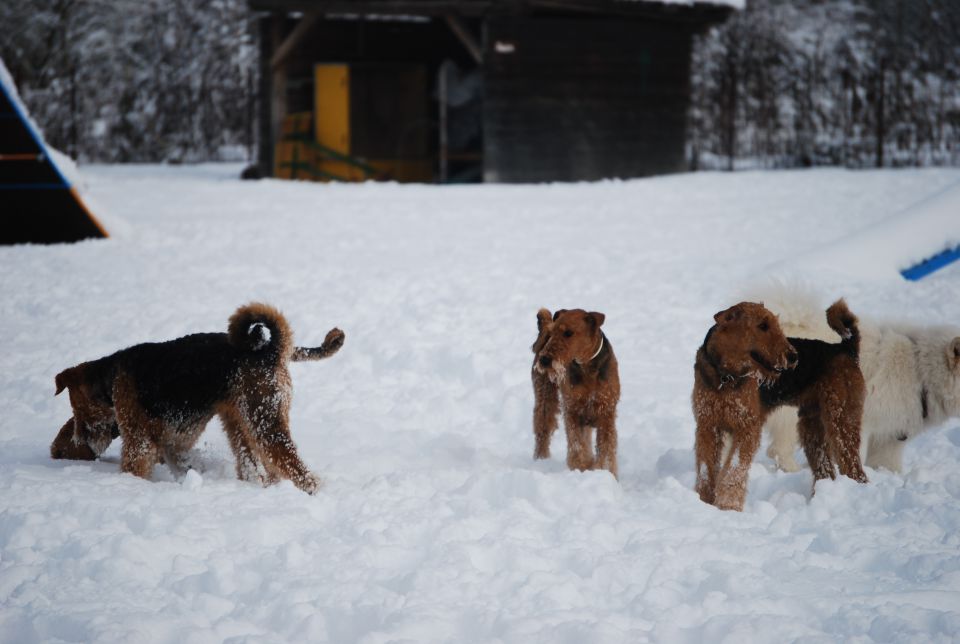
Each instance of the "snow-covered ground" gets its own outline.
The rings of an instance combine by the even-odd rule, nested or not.
[[[889,257],[865,257],[855,276],[803,258],[960,181],[960,170],[711,173],[582,185],[449,187],[238,182],[238,166],[162,167],[83,167],[91,199],[114,238],[71,245],[0,248],[0,593],[0,641],[197,642],[491,642],[588,644],[607,642],[945,642],[960,639],[960,420],[908,443],[903,475],[872,471],[865,487],[846,479],[821,483],[812,499],[810,472],[778,473],[762,451],[752,469],[746,511],[726,514],[701,503],[692,490],[694,425],[689,402],[694,354],[716,312],[771,273],[817,289],[825,301],[842,294],[861,316],[902,318],[925,323],[960,323],[960,264],[913,284],[891,274]],[[300,344],[317,344],[334,324],[347,331],[345,347],[328,362],[294,364],[293,434],[307,463],[327,481],[320,494],[310,497],[286,482],[266,490],[234,479],[231,451],[214,421],[194,454],[197,469],[178,482],[160,465],[149,482],[118,473],[118,441],[99,463],[51,461],[47,446],[70,413],[66,396],[54,397],[53,375],[63,368],[134,343],[222,329],[237,304],[266,300],[286,312]],[[532,462],[530,347],[539,306],[601,310],[621,368],[620,483],[605,472],[567,472],[563,431],[555,436],[552,460]]]

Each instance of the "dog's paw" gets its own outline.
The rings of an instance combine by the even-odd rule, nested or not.
[[[323,485],[322,479],[318,476],[312,473],[306,473],[303,477],[298,486],[301,490],[313,496]]]
[[[337,350],[343,345],[345,338],[344,332],[338,328],[332,328],[327,334],[323,344],[326,349],[334,351]]]

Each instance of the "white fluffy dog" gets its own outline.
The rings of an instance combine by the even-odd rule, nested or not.
[[[860,461],[871,468],[883,468],[896,472],[901,471],[903,447],[906,441],[928,428],[960,415],[960,328],[878,324],[860,317],[861,338],[860,363],[867,388],[861,432]],[[826,325],[820,303],[810,294],[786,288],[776,288],[765,291],[764,305],[779,316],[781,326],[788,337],[814,338],[836,343],[836,333]],[[769,417],[766,426],[772,435],[767,454],[785,471],[799,470],[793,455],[797,446],[796,409],[782,408]]]

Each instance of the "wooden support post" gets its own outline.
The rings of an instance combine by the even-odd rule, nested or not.
[[[293,30],[282,43],[277,46],[271,59],[271,67],[275,69],[283,65],[286,60],[295,48],[310,31],[315,24],[322,16],[321,12],[313,11],[304,14]]]
[[[448,60],[439,66],[438,76],[439,130],[439,182],[443,184],[448,181],[449,161],[448,114],[448,78],[450,67],[454,64]]]
[[[448,25],[467,50],[478,65],[482,63],[482,49],[480,45],[460,18],[452,14],[446,14],[445,18]]]
[[[260,46],[259,75],[257,86],[257,163],[264,176],[274,176],[274,146],[276,142],[273,137],[272,104],[272,91],[273,85],[271,69],[269,63],[272,53],[272,17],[264,17],[259,20],[259,42]]]

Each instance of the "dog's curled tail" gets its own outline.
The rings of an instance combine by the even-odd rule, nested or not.
[[[858,318],[849,309],[844,299],[841,298],[831,305],[826,312],[827,322],[831,328],[839,334],[842,339],[841,345],[847,348],[852,355],[858,358],[860,347],[860,332],[858,326]]]
[[[320,347],[296,347],[290,359],[295,362],[318,360],[328,358],[337,353],[344,343],[345,336],[344,332],[337,328],[333,328],[327,334],[324,341]]]
[[[76,381],[76,367],[71,367],[62,371],[55,376],[55,384],[56,388],[55,395],[59,395],[64,389],[72,386]]]
[[[286,320],[279,310],[269,305],[261,303],[252,303],[241,307],[230,317],[228,327],[228,337],[230,344],[239,349],[249,352],[275,353],[281,356],[288,356],[292,351],[292,333]]]

